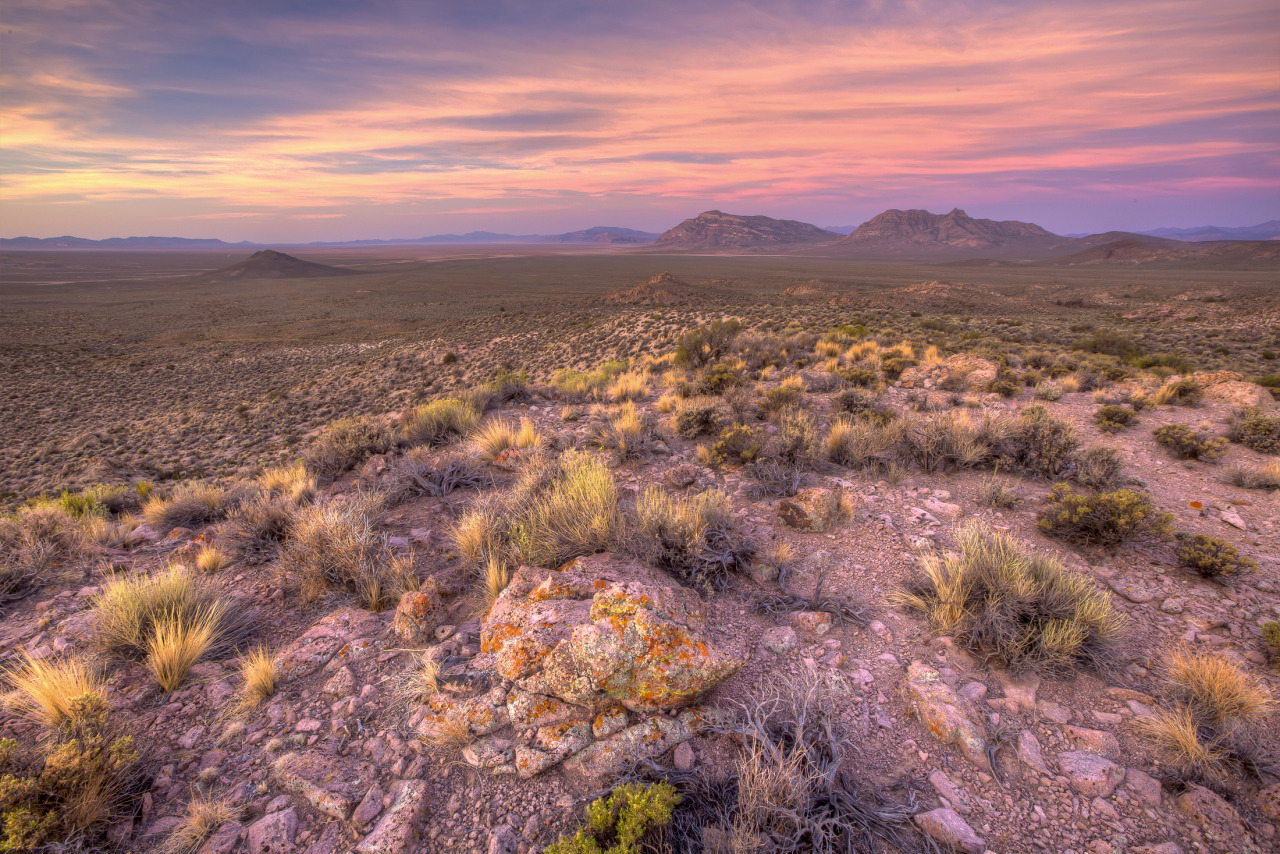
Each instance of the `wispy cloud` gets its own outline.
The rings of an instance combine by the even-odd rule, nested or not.
[[[104,229],[122,215],[168,216],[233,218],[223,209],[298,212],[300,238],[308,218],[385,223],[452,210],[502,211],[512,223],[526,210],[533,225],[550,198],[614,199],[644,215],[680,200],[704,200],[814,218],[941,197],[993,205],[1141,195],[1256,199],[1280,196],[1280,11],[1268,0],[1212,5],[1190,0],[1147,0],[1135,3],[763,4],[632,4],[620,9],[589,3],[349,3],[265,4],[14,0],[0,48],[4,226],[53,220],[51,202],[78,199],[100,212]],[[140,214],[131,204],[142,198],[169,200]]]

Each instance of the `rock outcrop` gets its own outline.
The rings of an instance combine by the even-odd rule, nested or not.
[[[919,365],[907,368],[901,375],[900,380],[903,387],[941,388],[946,390],[978,392],[985,392],[998,375],[998,367],[988,360],[969,354],[956,354],[939,363]]]

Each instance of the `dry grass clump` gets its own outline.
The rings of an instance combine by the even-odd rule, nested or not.
[[[804,468],[810,465],[816,457],[822,440],[815,418],[807,412],[797,407],[789,407],[780,411],[778,418],[778,432],[765,443],[764,456],[777,461],[782,465],[793,468]]]
[[[410,449],[393,461],[390,474],[390,500],[400,501],[410,497],[422,496],[443,497],[457,489],[478,488],[487,481],[480,467],[467,456],[460,454],[449,454],[438,456],[428,449],[419,447]]]
[[[390,450],[396,443],[396,436],[384,420],[372,417],[341,418],[331,423],[309,447],[303,457],[306,467],[322,478],[332,480],[361,465],[370,457]]]
[[[143,504],[142,513],[149,524],[162,534],[176,527],[196,529],[224,518],[234,505],[225,490],[214,485],[194,482],[183,482],[176,487],[165,497],[152,497]]]
[[[399,427],[403,441],[413,445],[438,446],[470,434],[480,421],[480,411],[468,403],[456,398],[441,398],[414,408],[401,415]]]
[[[491,553],[486,557],[484,565],[479,577],[482,603],[481,607],[483,612],[487,613],[495,601],[511,582],[512,572],[501,556],[495,553]]]
[[[23,507],[14,514],[0,517],[0,596],[18,596],[27,593],[42,581],[51,570],[78,555],[84,546],[83,526],[68,512],[59,507],[47,506]]]
[[[228,558],[220,549],[212,545],[204,545],[198,552],[195,558],[195,566],[202,572],[208,574],[216,573],[228,565]]]
[[[220,539],[232,553],[245,563],[251,565],[265,563],[275,559],[281,545],[288,537],[292,528],[296,504],[288,497],[275,493],[264,493],[253,497],[236,507],[221,528]]]
[[[630,544],[631,550],[642,558],[674,573],[685,583],[711,591],[723,589],[732,575],[746,571],[756,555],[756,549],[737,530],[728,496],[717,489],[692,496],[673,496],[658,487],[648,487],[636,504],[636,524]]]
[[[254,481],[263,492],[269,496],[280,496],[295,506],[308,503],[314,499],[317,493],[317,484],[314,476],[309,472],[302,460],[291,465],[271,467],[262,472]]]
[[[606,422],[592,425],[587,441],[595,447],[615,452],[624,459],[642,455],[650,449],[654,436],[653,426],[646,413],[636,407],[633,402],[626,402],[615,409]]]
[[[624,372],[627,364],[619,360],[610,360],[601,364],[596,370],[587,372],[564,369],[559,370],[552,376],[551,387],[561,399],[577,401],[601,398],[612,380]]]
[[[1013,509],[1022,503],[1021,497],[1013,490],[1009,482],[994,473],[982,479],[979,485],[978,494],[978,501],[984,506],[995,509]]]
[[[500,419],[494,419],[485,423],[475,434],[474,443],[481,458],[487,461],[493,461],[505,451],[514,448],[538,448],[545,445],[545,439],[537,430],[531,420],[524,418],[519,429],[514,428],[510,423]]]
[[[174,565],[152,575],[116,576],[105,584],[94,605],[97,617],[96,640],[98,646],[109,657],[128,660],[140,660],[153,657],[177,656],[179,651],[170,646],[192,647],[207,630],[208,640],[202,653],[215,656],[227,653],[244,640],[251,624],[251,617],[241,608],[228,607],[219,586],[210,578],[194,574],[181,565]],[[160,637],[167,643],[157,644]]]
[[[176,690],[185,679],[191,668],[208,653],[218,635],[226,614],[226,607],[220,602],[212,605],[205,611],[190,615],[166,614],[157,620],[148,641],[148,648],[145,665],[162,690],[167,693]]]
[[[367,492],[354,494],[346,500],[314,504],[296,510],[292,532],[280,551],[280,568],[295,584],[309,602],[334,589],[355,590],[366,608],[377,611],[393,605],[400,593],[390,570],[390,552],[385,536],[379,533],[377,525],[385,509],[385,495]]]
[[[962,529],[957,537],[961,554],[926,558],[923,577],[896,595],[895,600],[925,614],[936,634],[955,636],[970,649],[1010,666],[1063,671],[1081,664],[1099,665],[1107,661],[1112,648],[1124,629],[1124,615],[1113,607],[1109,595],[1050,555],[1036,552],[1010,537],[975,525]]]
[[[161,854],[192,854],[220,827],[239,818],[239,811],[227,801],[209,795],[195,797],[187,804],[187,812],[179,824],[175,826],[158,849]]]
[[[617,489],[605,463],[587,453],[569,452],[558,458],[544,456],[529,460],[511,492],[501,500],[471,506],[452,529],[453,537],[460,554],[471,567],[483,575],[494,556],[505,562],[556,568],[572,558],[607,550],[622,531],[622,518],[617,505]]]
[[[1117,546],[1134,537],[1163,538],[1169,534],[1172,515],[1159,511],[1149,493],[1127,489],[1122,489],[1090,495],[1075,493],[1067,484],[1059,483],[1053,487],[1050,503],[1038,518],[1037,524],[1045,533],[1076,544],[1087,545]]]
[[[1194,380],[1184,379],[1167,383],[1159,388],[1149,398],[1149,405],[1155,406],[1162,405],[1195,406],[1203,398],[1203,386]]]
[[[14,693],[5,703],[14,713],[38,723],[46,729],[52,731],[72,722],[84,708],[83,699],[102,699],[106,685],[99,675],[85,660],[75,656],[61,659],[36,659],[24,652],[21,666],[5,668],[2,676]]]
[[[645,374],[636,372],[630,372],[618,375],[609,386],[607,392],[609,399],[615,402],[634,401],[642,399],[649,394],[649,387]]]
[[[237,708],[244,709],[255,707],[273,695],[276,688],[277,671],[274,658],[265,647],[256,647],[240,657],[239,669],[242,682],[237,703]]]
[[[439,681],[440,665],[438,661],[424,654],[415,666],[396,679],[396,694],[415,704],[423,703],[439,691]]]
[[[1116,449],[1095,445],[1076,457],[1073,479],[1085,486],[1098,490],[1112,489],[1123,481],[1123,463]]]
[[[888,465],[897,459],[905,434],[905,422],[897,420],[886,423],[840,417],[833,421],[823,441],[824,450],[828,460],[842,466],[858,469],[878,469]]]
[[[1253,758],[1260,726],[1276,711],[1275,701],[1268,687],[1222,656],[1178,648],[1165,655],[1164,669],[1171,705],[1159,709],[1153,716],[1138,719],[1137,725],[1153,743],[1169,755],[1176,770],[1190,778],[1222,783],[1227,781],[1233,771],[1251,771],[1257,766]]]
[[[1280,489],[1280,459],[1276,459],[1257,464],[1243,464],[1230,467],[1226,473],[1226,481],[1239,487],[1253,489]]]

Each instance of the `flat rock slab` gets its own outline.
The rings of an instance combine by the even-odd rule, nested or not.
[[[361,854],[396,854],[409,850],[418,833],[418,828],[425,810],[428,794],[427,784],[422,780],[405,780],[395,800],[378,822],[373,831],[360,842],[356,849]]]
[[[914,821],[924,833],[947,848],[963,851],[969,854],[983,854],[985,847],[984,840],[976,834],[958,813],[948,808],[940,808],[914,816]]]
[[[354,763],[339,761],[317,753],[299,754],[289,753],[280,757],[272,766],[273,777],[282,788],[301,797],[322,813],[344,821],[348,819],[367,790],[370,780],[377,778],[372,766],[365,762]]]
[[[909,712],[919,718],[935,737],[945,744],[955,744],[966,758],[985,771],[991,771],[986,752],[985,731],[971,703],[943,682],[938,671],[919,662],[913,662],[909,667],[903,690]]]
[[[1070,751],[1058,755],[1059,761],[1062,771],[1069,779],[1076,791],[1087,797],[1109,797],[1126,776],[1124,768],[1100,755],[1085,751]]]

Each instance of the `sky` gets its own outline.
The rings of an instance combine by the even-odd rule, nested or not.
[[[168,235],[276,242],[410,237],[476,230],[547,234],[605,224],[661,231],[706,209],[798,219],[822,225],[855,225],[888,208],[965,209],[971,216],[1032,221],[1059,233],[1206,225],[1248,225],[1280,217],[1280,5],[1273,0],[854,2],[608,2],[600,0],[358,2],[353,0],[5,0],[0,5],[0,236],[90,236]]]

